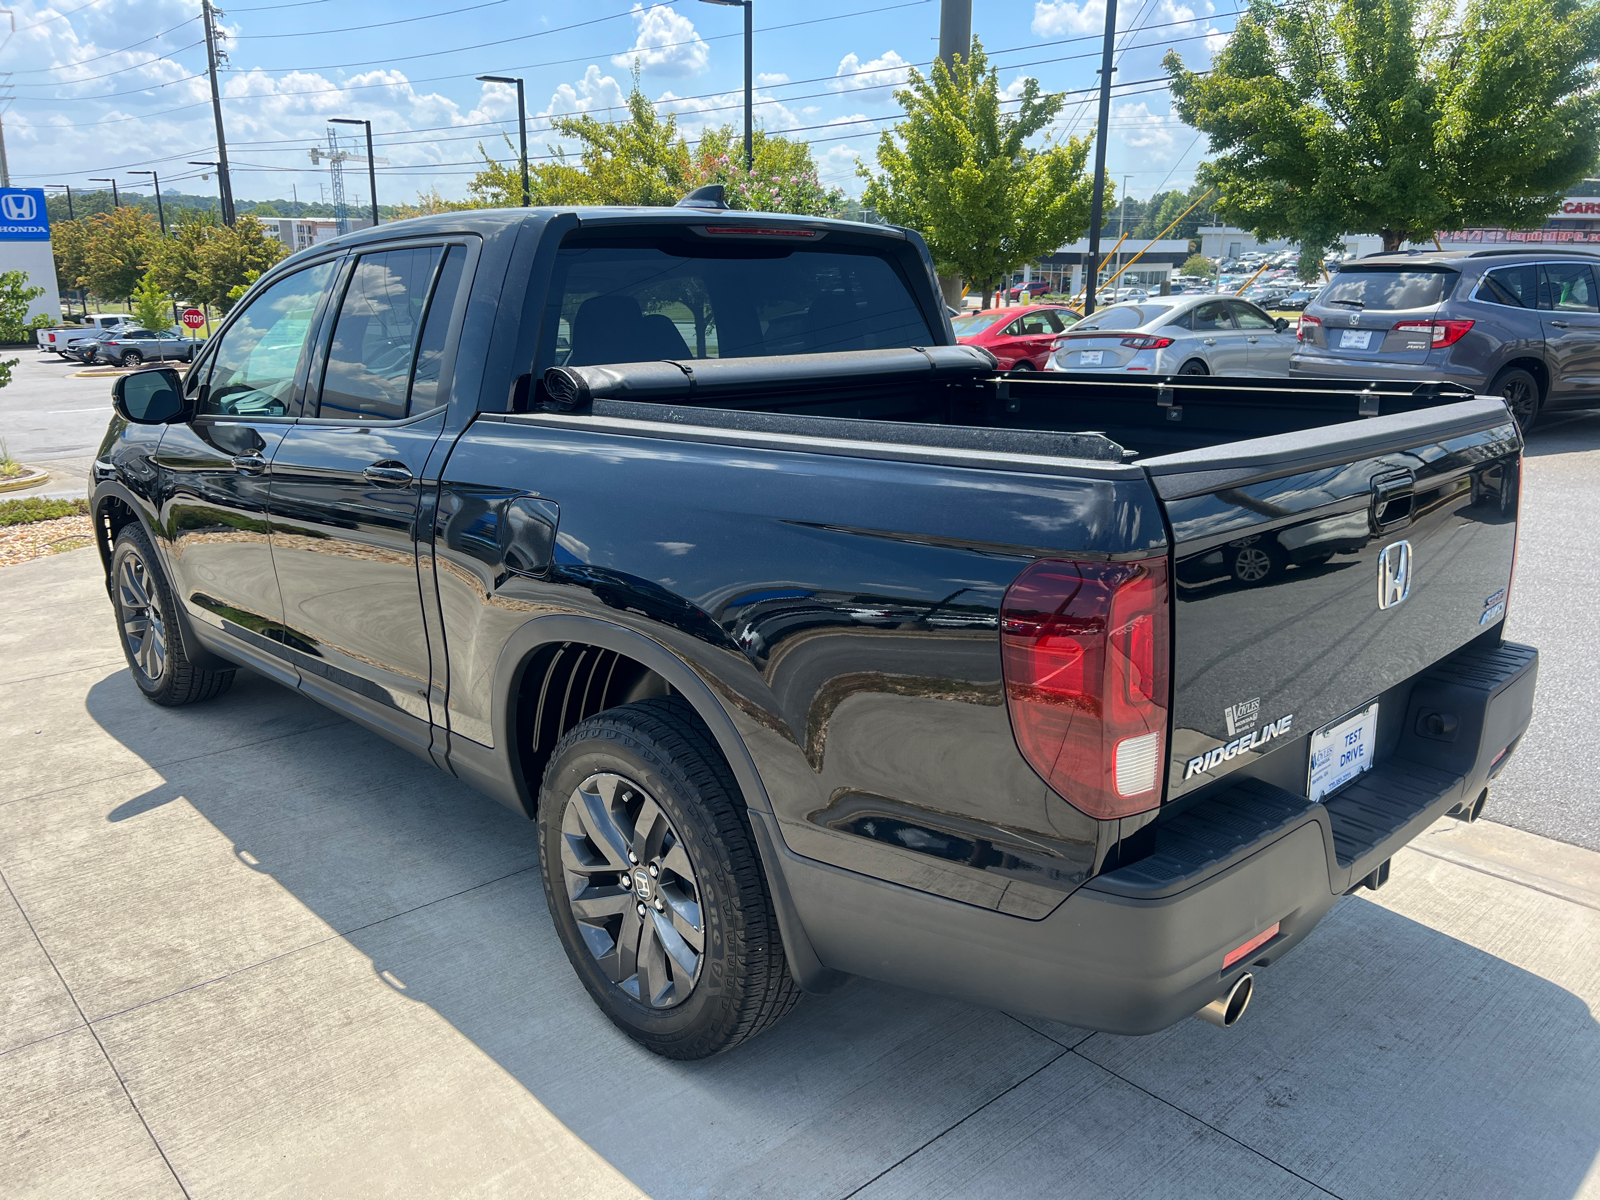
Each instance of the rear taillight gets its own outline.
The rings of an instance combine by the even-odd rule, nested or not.
[[[1121,563],[1040,560],[1026,569],[1011,586],[1002,603],[1002,652],[1008,710],[1019,751],[1052,788],[1087,815],[1106,820],[1157,807],[1165,755],[1170,672],[1168,563],[1164,557]]]
[[[1393,325],[1393,332],[1425,333],[1431,336],[1431,348],[1436,348],[1449,346],[1460,340],[1472,327],[1474,322],[1470,320],[1425,320],[1423,321],[1403,321]]]
[[[1121,339],[1121,346],[1142,350],[1166,348],[1173,343],[1173,339],[1164,337],[1146,336],[1134,336]]]
[[[1307,328],[1314,326],[1319,328],[1322,324],[1320,319],[1314,316],[1302,314],[1297,325],[1297,341],[1308,341]]]

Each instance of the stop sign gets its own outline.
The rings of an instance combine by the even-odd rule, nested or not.
[[[181,316],[181,323],[189,329],[197,329],[205,325],[205,317],[201,309],[189,308],[184,311]]]

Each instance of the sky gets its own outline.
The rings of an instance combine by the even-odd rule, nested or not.
[[[644,91],[693,140],[706,125],[742,124],[742,11],[697,0],[662,3],[603,0],[558,4],[534,0],[386,0],[253,0],[221,8],[227,62],[221,74],[222,106],[236,201],[327,198],[328,169],[311,163],[311,146],[326,143],[329,117],[365,118],[373,122],[380,203],[410,203],[432,188],[448,199],[464,196],[482,143],[499,159],[513,161],[517,119],[515,87],[475,81],[483,73],[525,78],[531,157],[551,152],[550,116],[583,112],[618,118],[637,62]],[[114,176],[120,188],[148,193],[149,179],[130,172],[156,170],[165,189],[196,193],[216,187],[192,161],[213,160],[216,146],[199,0],[12,0],[15,30],[0,47],[0,72],[10,72],[2,124],[13,186],[105,187],[90,178]],[[858,195],[857,161],[872,163],[878,135],[900,112],[892,97],[909,64],[925,68],[937,51],[940,0],[754,0],[757,126],[810,141],[824,182]],[[1136,197],[1190,184],[1206,143],[1173,115],[1159,60],[1174,47],[1193,69],[1204,68],[1232,30],[1239,0],[1121,0],[1107,175]],[[973,0],[973,24],[1011,97],[1030,75],[1046,90],[1070,93],[1054,135],[1081,136],[1092,128],[1105,0]],[[366,171],[345,168],[351,206],[367,199]]]

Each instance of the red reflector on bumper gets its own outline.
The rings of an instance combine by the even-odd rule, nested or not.
[[[1270,928],[1231,951],[1224,957],[1223,970],[1226,970],[1237,962],[1247,957],[1275,937],[1279,932],[1281,923],[1274,923]]]

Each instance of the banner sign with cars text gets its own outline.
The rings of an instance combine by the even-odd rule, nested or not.
[[[50,232],[44,190],[40,188],[0,188],[0,240],[49,240]]]

